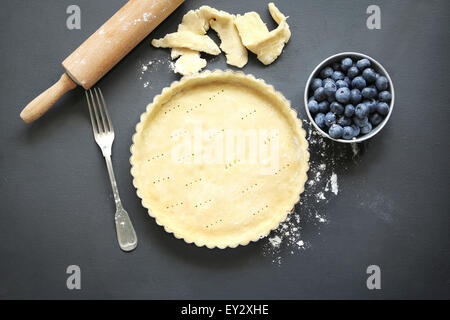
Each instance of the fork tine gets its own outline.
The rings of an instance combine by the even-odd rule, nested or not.
[[[87,89],[85,92],[85,93],[88,105],[89,112],[90,116],[91,123],[94,135],[98,134],[98,129],[94,121],[94,116],[92,110],[90,99],[88,93]]]
[[[91,100],[93,107],[96,119],[96,121],[98,129],[98,133],[101,134],[105,132],[103,129],[102,125],[100,121],[98,113],[97,108],[94,97],[92,93],[92,92],[91,88],[89,91],[91,98]]]
[[[101,116],[101,121],[102,119],[103,126],[105,133],[109,132],[109,129],[106,123],[104,112],[104,109],[106,109],[106,105],[103,104],[99,97],[97,88],[94,88],[95,95],[97,99],[98,109],[99,107],[99,112]]]
[[[97,88],[100,94],[101,99],[103,103],[104,109],[108,123],[110,130],[112,131],[114,130],[112,124],[112,123],[109,116],[108,110],[106,106],[106,104],[101,90],[99,87]]]

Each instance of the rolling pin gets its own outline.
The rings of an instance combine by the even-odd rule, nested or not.
[[[25,122],[30,123],[41,117],[60,98],[67,92],[79,85],[88,90],[110,70],[166,18],[185,0],[130,0],[70,55],[62,62],[65,72],[57,82],[30,102],[19,115]]]

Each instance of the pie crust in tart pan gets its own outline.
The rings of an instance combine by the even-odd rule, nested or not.
[[[199,246],[224,248],[247,244],[265,237],[280,224],[298,201],[307,179],[309,154],[305,131],[287,99],[279,92],[262,80],[240,72],[215,70],[203,72],[174,82],[157,95],[141,116],[132,140],[130,164],[134,185],[143,205],[158,224],[177,238]]]

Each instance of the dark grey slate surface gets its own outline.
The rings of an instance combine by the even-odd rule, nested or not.
[[[132,218],[140,241],[137,250],[129,254],[122,253],[117,245],[113,221],[114,205],[104,162],[92,136],[87,109],[82,90],[78,89],[68,94],[42,119],[27,126],[17,117],[22,107],[57,79],[63,71],[59,63],[125,2],[120,0],[82,1],[55,0],[37,1],[1,1],[0,20],[1,60],[0,155],[0,298],[171,298],[290,298],[450,298],[449,254],[449,107],[449,5],[449,1],[375,1],[382,9],[382,30],[372,32],[365,27],[366,9],[371,1],[317,1],[277,0],[280,10],[288,15],[293,36],[281,57],[266,68],[252,56],[243,71],[262,78],[283,92],[299,112],[299,117],[305,118],[302,100],[304,85],[309,74],[322,59],[340,51],[357,51],[371,55],[386,67],[394,81],[396,92],[396,105],[390,124],[376,137],[364,146],[365,152],[356,165],[338,167],[340,194],[323,207],[330,221],[321,227],[304,220],[303,237],[312,247],[291,256],[288,249],[281,252],[283,263],[279,266],[260,253],[266,240],[232,250],[210,250],[188,245],[166,233],[150,219],[138,201],[129,172],[129,148],[135,125],[148,102],[166,86],[179,77],[163,65],[140,77],[140,66],[148,60],[167,59],[169,51],[150,48],[149,40],[175,30],[185,12],[208,2],[189,0],[172,15],[120,63],[99,83],[106,97],[117,133],[113,151],[113,159],[122,199]],[[238,13],[254,10],[259,12],[265,21],[271,21],[264,0],[231,1],[208,1],[216,8]],[[370,292],[366,287],[366,266],[376,264],[382,268],[382,290]],[[77,3],[82,9],[82,29],[71,31],[65,27],[66,7]],[[80,265],[82,272],[82,290],[66,290],[66,267],[72,264]],[[208,69],[228,68],[222,55],[208,62]],[[350,147],[330,144],[330,151],[351,156]],[[150,85],[144,89],[144,81],[150,81]]]

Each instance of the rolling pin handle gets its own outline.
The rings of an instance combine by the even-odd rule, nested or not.
[[[66,93],[71,90],[75,88],[77,85],[65,72],[58,81],[52,86],[38,96],[33,100],[24,108],[20,114],[20,116],[26,123],[30,123],[36,120],[42,116],[46,112]]]

